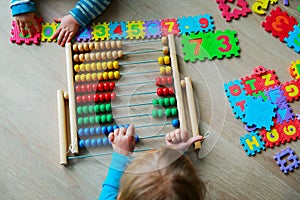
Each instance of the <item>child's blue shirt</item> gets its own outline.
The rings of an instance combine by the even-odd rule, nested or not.
[[[82,27],[86,27],[90,22],[101,14],[111,2],[111,0],[79,0],[75,6],[69,13],[70,14],[76,19],[81,26]],[[11,8],[13,16],[24,13],[33,12],[37,11],[36,10],[34,1],[28,0],[11,0],[10,8]]]

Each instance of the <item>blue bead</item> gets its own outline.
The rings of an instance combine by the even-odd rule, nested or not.
[[[84,143],[85,147],[88,148],[91,146],[91,142],[90,139],[86,139]]]
[[[101,134],[101,127],[97,127],[96,129],[96,133],[97,135]]]
[[[79,143],[79,148],[84,148],[85,147],[84,144],[84,140],[80,140]]]
[[[113,126],[107,126],[107,130],[108,134],[114,131]]]
[[[106,126],[102,126],[102,134],[108,134],[107,127]]]
[[[81,127],[78,131],[79,138],[80,136],[81,138],[84,134],[84,129],[82,128]]]
[[[84,130],[84,134],[85,136],[89,136],[89,128],[85,128]]]
[[[175,127],[179,128],[179,126],[180,124],[178,119],[173,119],[172,122],[173,127]]]
[[[119,128],[119,126],[118,125],[114,125],[113,128],[115,130]]]
[[[102,140],[103,139],[99,138],[97,140],[97,146],[101,146],[102,144]]]
[[[135,135],[135,142],[138,143],[139,143],[139,136],[137,135]]]
[[[92,140],[91,138],[91,146],[93,147],[97,146],[97,141],[94,137]]]
[[[103,145],[106,146],[108,145],[108,138],[104,137],[106,138],[102,138]]]
[[[95,135],[96,131],[97,130],[93,127],[91,127],[89,131],[90,131],[90,135],[93,136],[91,135]]]

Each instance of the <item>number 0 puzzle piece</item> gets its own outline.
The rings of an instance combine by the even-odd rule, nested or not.
[[[233,19],[237,19],[242,16],[244,17],[248,15],[248,14],[252,12],[250,8],[248,6],[248,2],[245,0],[235,0],[236,4],[235,6],[234,4],[234,0],[217,0],[215,1],[219,4],[219,8],[222,12],[222,16],[226,19],[227,22],[232,20]],[[230,3],[234,6],[232,8],[228,3]],[[237,8],[233,8],[236,6]],[[240,9],[237,9],[238,7]]]
[[[290,147],[287,147],[287,148],[275,154],[274,159],[275,161],[276,159],[276,163],[280,168],[280,170],[286,174],[293,171],[295,169],[299,168],[300,163],[298,159],[298,157],[299,156],[295,155],[294,149],[293,151]]]
[[[13,21],[12,24],[13,27],[11,31],[12,37],[11,35],[10,41],[14,43],[19,44],[25,43],[26,44],[30,44],[34,43],[35,44],[39,44],[39,41],[41,37],[41,33],[35,32],[35,33],[33,37],[30,37],[29,33],[26,34],[28,35],[23,36],[23,35],[18,28],[17,25],[16,21]],[[41,17],[37,17],[35,18],[41,30],[41,24],[43,20]],[[28,30],[27,31],[28,33]]]
[[[52,37],[54,33],[59,25],[56,23],[42,23],[41,40],[43,42],[49,41],[48,42],[56,41],[56,39],[52,39]]]

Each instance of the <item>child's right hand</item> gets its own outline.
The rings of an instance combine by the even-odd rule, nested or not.
[[[39,32],[41,31],[39,26],[35,18],[35,13],[33,12],[28,12],[30,13],[26,13],[20,14],[15,16],[15,18],[17,25],[18,29],[19,29],[23,36],[25,36],[29,33],[31,38],[32,37],[33,37],[35,33],[35,32]]]
[[[185,151],[195,142],[203,140],[203,136],[199,135],[200,136],[194,136],[190,138],[188,132],[180,129],[176,129],[176,130],[170,132],[166,134],[165,139],[165,140],[167,147],[168,147],[179,150],[184,152]]]
[[[135,129],[133,125],[130,125],[127,129],[123,127],[121,128],[115,129],[114,132],[111,132],[108,137],[109,137],[109,139],[112,144],[114,151],[115,151],[120,154],[128,156],[129,155],[134,151],[135,145]]]

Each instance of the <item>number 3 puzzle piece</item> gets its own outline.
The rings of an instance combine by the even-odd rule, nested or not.
[[[232,20],[234,17],[234,19],[238,19],[241,16],[245,17],[246,16],[253,11],[248,7],[248,2],[244,0],[237,0],[236,6],[240,8],[241,9],[232,8],[227,4],[228,2],[233,4],[234,2],[234,0],[217,0],[215,1],[219,4],[219,8],[222,12],[222,16],[226,19],[227,22]]]
[[[12,24],[13,27],[11,31],[12,37],[11,35],[10,41],[17,44],[23,44],[21,43],[29,44],[33,43],[38,45],[41,37],[41,33],[37,32],[36,31],[32,37],[31,38],[28,32],[27,35],[23,36],[23,35],[18,28],[17,25],[16,21],[13,21]],[[37,22],[37,23],[40,27],[41,30],[41,24],[43,20],[41,17],[37,17],[35,18]]]

